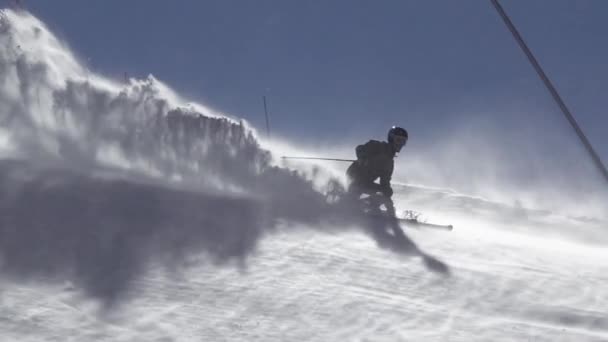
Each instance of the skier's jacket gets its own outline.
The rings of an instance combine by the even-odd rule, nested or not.
[[[373,140],[361,145],[356,147],[357,160],[351,164],[347,170],[347,174],[352,181],[361,185],[371,185],[376,179],[380,178],[380,188],[389,190],[392,194],[390,183],[394,167],[394,159],[395,153],[389,144],[390,143]]]

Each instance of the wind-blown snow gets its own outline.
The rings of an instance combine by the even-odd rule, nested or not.
[[[0,15],[0,185],[0,269],[2,276],[0,300],[0,329],[3,340],[188,341],[254,340],[273,341],[365,340],[382,341],[525,341],[608,341],[607,253],[604,247],[606,222],[597,218],[564,215],[506,205],[435,188],[397,184],[395,198],[398,207],[421,210],[434,220],[457,224],[454,233],[399,228],[382,220],[353,219],[330,212],[324,190],[340,188],[331,171],[310,168],[303,172],[277,166],[272,143],[261,144],[248,123],[215,112],[199,104],[189,103],[153,77],[123,84],[92,73],[38,19],[26,13],[3,11]],[[550,226],[560,227],[559,234],[543,234]],[[579,228],[586,234],[561,234]]]
[[[310,182],[290,171],[273,166],[270,152],[261,148],[252,129],[245,123],[214,113],[200,105],[189,105],[152,77],[122,85],[88,73],[68,50],[35,18],[27,14],[4,11],[0,23],[0,96],[1,130],[6,141],[4,152],[7,158],[0,162],[4,195],[2,199],[1,249],[5,271],[18,277],[35,275],[66,274],[89,292],[112,301],[140,271],[146,259],[168,257],[172,266],[192,248],[210,253],[222,261],[233,258],[243,259],[253,248],[263,227],[271,228],[279,218],[314,222],[319,219],[319,209],[325,202],[324,196],[314,190]]]
[[[144,80],[130,80],[129,84],[120,84],[88,72],[64,46],[34,17],[5,10],[1,22],[0,83],[0,118],[6,154],[13,153],[21,157],[45,159],[80,169],[102,166],[116,167],[158,177],[203,182],[208,186],[218,187],[251,181],[247,177],[257,173],[269,164],[269,153],[260,149],[252,131],[244,122],[221,116],[199,105],[188,104],[152,76]],[[196,175],[206,174],[204,179]]]

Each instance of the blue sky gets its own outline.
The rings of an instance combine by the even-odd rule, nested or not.
[[[273,133],[297,141],[339,143],[343,140],[381,138],[389,125],[402,124],[418,144],[435,141],[470,123],[492,132],[528,130],[529,144],[534,145],[560,140],[571,146],[579,142],[490,3],[484,0],[469,1],[337,0],[328,1],[264,0],[249,1],[141,0],[123,1],[31,0],[25,2],[29,10],[44,21],[78,53],[96,71],[118,78],[125,72],[141,78],[151,73],[187,97],[204,103],[216,109],[248,120],[263,129],[262,95],[268,96]],[[608,1],[549,0],[528,2],[502,0],[503,5],[605,161],[608,157],[608,98],[608,46],[606,42]],[[518,137],[506,133],[505,142]]]

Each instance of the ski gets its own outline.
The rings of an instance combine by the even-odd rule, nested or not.
[[[408,226],[412,227],[429,228],[444,230],[451,231],[453,230],[453,225],[443,225],[424,222],[421,222],[415,219],[411,219],[403,218],[396,217],[396,218],[399,222],[403,223]]]
[[[453,225],[445,225],[429,223],[421,221],[415,218],[404,218],[396,216],[391,215],[383,211],[382,213],[378,213],[374,214],[370,213],[366,213],[366,215],[374,218],[391,219],[396,219],[400,223],[404,224],[408,227],[437,229],[442,230],[451,231],[454,229]]]

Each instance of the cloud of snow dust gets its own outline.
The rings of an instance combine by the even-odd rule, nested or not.
[[[449,193],[460,198],[479,198],[484,202],[497,204],[511,212],[526,209],[532,211],[549,211],[561,215],[582,218],[608,220],[608,189],[603,179],[569,127],[556,113],[528,112],[521,110],[517,113],[510,113],[500,116],[468,115],[459,123],[436,129],[430,137],[414,127],[409,127],[405,116],[403,125],[410,130],[410,140],[395,160],[393,182],[409,185],[408,191],[435,189],[433,193]],[[323,157],[351,159],[355,158],[354,147],[371,139],[385,140],[384,131],[377,134],[363,137],[356,141],[346,142],[339,146],[316,146],[296,149],[286,144],[272,146],[285,155]],[[309,170],[319,167],[335,177],[344,179],[344,173],[349,164],[343,162],[286,160],[286,165]]]
[[[27,14],[4,11],[0,23],[1,36],[0,67],[0,117],[3,154],[33,160],[60,163],[67,167],[79,169],[103,166],[138,172],[147,176],[195,182],[210,188],[218,188],[241,185],[235,183],[247,174],[254,174],[269,161],[270,155],[258,147],[253,132],[246,124],[212,112],[203,106],[187,103],[151,76],[144,80],[132,80],[127,84],[121,84],[90,73],[37,19]],[[196,175],[207,174],[204,179]]]
[[[328,216],[327,197],[323,192],[333,185],[339,187],[335,175],[321,167],[299,168],[283,163],[270,149],[282,150],[278,142],[262,148],[254,130],[246,122],[228,117],[198,104],[188,103],[153,77],[121,83],[92,73],[39,20],[26,12],[0,11],[0,179],[0,268],[4,275],[16,278],[69,280],[88,294],[112,304],[127,293],[134,280],[154,261],[177,271],[190,257],[202,254],[219,263],[237,262],[242,268],[263,235],[283,222],[293,222],[323,229]],[[393,248],[400,253],[422,255],[435,269],[442,264],[424,253],[404,236]]]
[[[491,120],[483,115],[467,115],[465,120],[453,125],[439,136],[432,139],[418,136],[413,132],[410,142],[398,159],[395,178],[408,179],[409,184],[427,184],[454,190],[458,192],[481,197],[508,205],[536,210],[547,210],[563,214],[608,219],[608,187],[567,123],[555,113],[523,111],[501,115],[491,115]]]
[[[142,80],[132,79],[126,84],[107,79],[88,71],[66,47],[36,17],[8,10],[0,12],[0,155],[0,180],[2,187],[0,198],[0,265],[5,273],[16,277],[68,275],[90,294],[109,300],[123,293],[132,279],[145,268],[146,260],[155,259],[177,267],[189,253],[205,252],[218,262],[241,261],[252,252],[264,229],[273,228],[281,219],[308,223],[319,222],[326,198],[310,181],[291,170],[274,165],[272,153],[260,146],[253,129],[244,122],[213,112],[201,105],[186,102],[152,76]]]
[[[602,180],[579,149],[574,139],[567,141],[561,136],[540,139],[534,132],[521,132],[514,129],[501,133],[496,131],[497,127],[479,120],[472,120],[457,127],[452,127],[451,133],[440,139],[431,141],[412,130],[410,141],[397,158],[393,184],[395,192],[393,199],[399,210],[409,209],[422,214],[420,219],[445,224],[454,224],[460,230],[477,227],[485,231],[508,230],[547,238],[552,237],[580,243],[605,245],[608,241],[607,224],[608,201]],[[381,135],[364,138],[344,146],[294,148],[283,142],[277,149],[284,155],[343,158],[354,158],[354,147],[370,139],[383,140]],[[344,179],[344,172],[349,163],[327,161],[285,160],[284,165],[318,175],[329,175]]]
[[[458,123],[435,127],[427,137],[429,130],[421,130],[408,126],[406,116],[402,124],[410,130],[410,141],[397,157],[393,182],[396,186],[395,200],[398,208],[423,212],[425,218],[445,223],[459,223],[459,227],[476,226],[489,226],[547,237],[551,236],[590,244],[605,244],[608,239],[608,188],[570,127],[556,112],[525,110],[530,106],[514,103],[500,109],[505,115],[498,115],[495,108],[491,115],[478,111],[467,112]],[[312,146],[303,151],[282,143],[278,148],[282,154],[337,158],[354,158],[354,147],[370,139],[385,140],[384,131],[341,146]],[[338,178],[343,176],[348,163],[325,161],[309,161],[287,160],[284,164],[311,172],[319,168]]]

